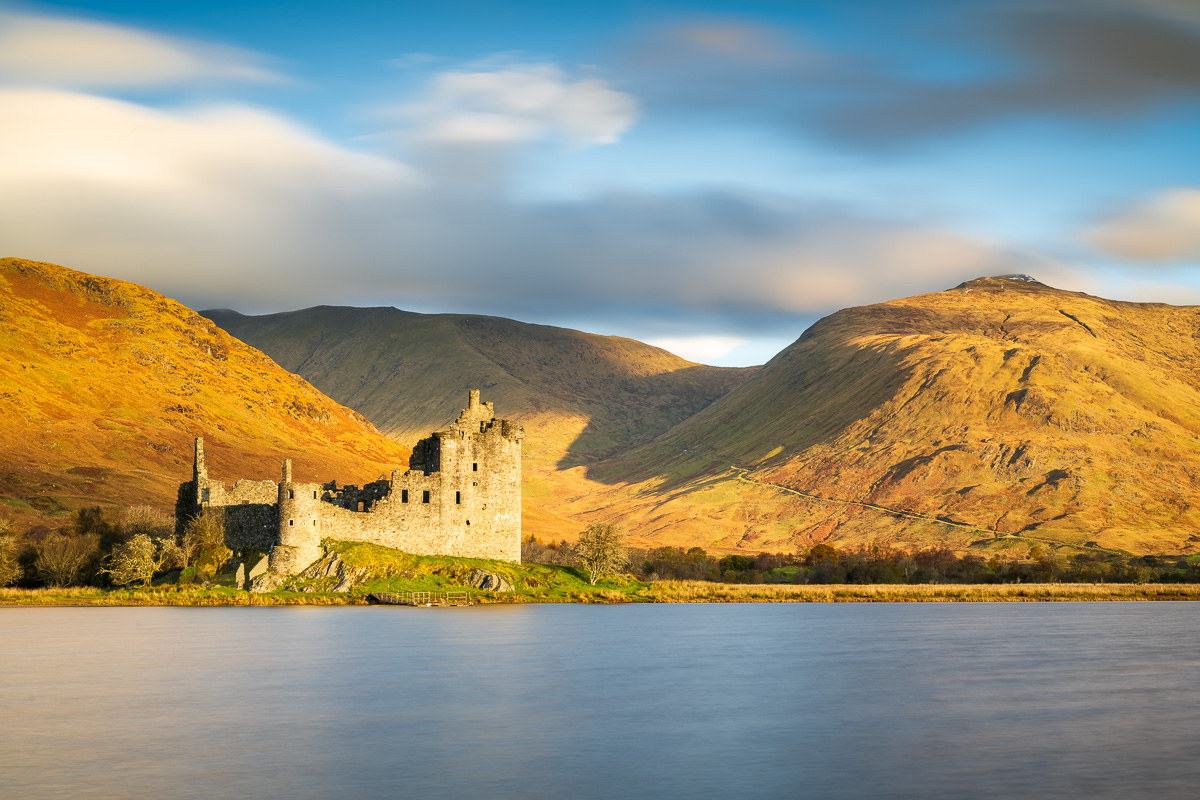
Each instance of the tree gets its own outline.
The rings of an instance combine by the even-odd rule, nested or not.
[[[95,534],[76,536],[57,534],[51,534],[38,547],[34,565],[38,575],[47,586],[57,588],[79,584],[86,571],[90,577],[98,559],[99,553],[99,536]]]
[[[593,586],[601,576],[614,572],[627,565],[627,557],[623,546],[625,535],[622,529],[617,525],[605,523],[594,523],[582,532],[574,548],[575,561],[589,573],[590,582]]]
[[[118,585],[125,585],[141,579],[144,586],[149,586],[154,575],[171,556],[177,546],[172,539],[153,540],[148,534],[136,534],[126,543],[115,548],[108,560],[108,567],[101,571],[110,576],[111,581]]]
[[[16,538],[10,535],[0,535],[0,587],[9,586],[21,578],[23,571],[20,562],[20,546]]]
[[[811,548],[805,558],[804,563],[807,565],[814,565],[828,562],[835,565],[839,563],[840,554],[833,546],[823,543],[815,545]]]
[[[185,565],[194,562],[215,572],[219,568],[230,558],[232,552],[225,544],[224,518],[220,510],[209,507],[204,509],[197,515],[188,521],[183,530],[181,548]]]

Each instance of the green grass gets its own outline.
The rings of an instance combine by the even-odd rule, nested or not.
[[[502,561],[441,556],[416,556],[379,546],[364,543],[328,542],[329,547],[338,551],[348,565],[368,571],[370,577],[352,593],[364,596],[372,592],[443,591],[468,588],[471,574],[478,568],[503,576],[514,586],[514,593],[471,591],[480,602],[585,602],[630,601],[644,585],[628,576],[614,577],[591,586],[581,571],[573,568],[535,564],[517,564]]]

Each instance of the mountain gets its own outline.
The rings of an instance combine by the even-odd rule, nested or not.
[[[605,486],[588,483],[582,467],[648,441],[695,414],[749,378],[758,368],[719,368],[692,363],[659,348],[633,340],[486,316],[450,314],[427,315],[388,308],[321,307],[263,316],[246,316],[225,309],[200,312],[236,337],[271,356],[282,367],[303,376],[327,395],[367,416],[382,432],[407,443],[452,419],[467,388],[482,388],[483,399],[493,401],[499,415],[525,426],[524,530],[544,538],[572,537],[583,525],[573,514],[561,514],[566,497],[582,498]]]
[[[408,461],[409,449],[378,433],[364,417],[331,401],[309,384],[177,302],[131,283],[88,275],[51,264],[4,257],[0,262],[0,441],[0,500],[21,518],[31,520],[89,505],[152,505],[172,510],[178,483],[191,477],[193,437],[204,435],[210,472],[216,478],[279,478],[280,459],[292,457],[300,481],[337,479],[359,484]]]
[[[731,525],[715,524],[704,544],[777,550],[812,541],[851,542],[877,538],[904,544],[976,544],[1019,549],[1040,541],[1138,552],[1195,551],[1200,533],[1200,308],[1111,301],[1045,286],[1025,275],[973,280],[951,290],[840,311],[820,321],[739,387],[652,442],[626,452],[589,471],[589,478],[609,484],[629,497],[621,516],[632,524],[673,523],[662,502],[670,497],[682,519],[700,516],[714,493],[747,492],[762,518]]]

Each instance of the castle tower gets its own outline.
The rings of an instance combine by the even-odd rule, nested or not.
[[[269,563],[271,571],[280,574],[290,574],[302,570],[320,556],[321,514],[320,485],[293,482],[292,465],[290,458],[282,461],[282,480],[278,487],[279,533],[277,543],[271,550]]]
[[[480,556],[520,561],[521,515],[521,447],[524,434],[521,427],[495,418],[493,402],[481,403],[479,390],[470,390],[468,406],[448,429],[435,433],[442,484],[442,503],[441,526],[444,531],[462,531],[464,556],[477,548]]]
[[[207,473],[205,460],[204,441],[203,437],[195,437],[194,449],[193,481],[198,485],[203,480],[207,480]]]

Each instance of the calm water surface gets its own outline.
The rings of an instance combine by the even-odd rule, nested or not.
[[[726,797],[1193,797],[1200,787],[1200,603],[1067,603],[1055,604],[685,605],[488,607],[465,609],[341,608],[0,608],[0,797],[332,798],[337,797],[523,798]]]

